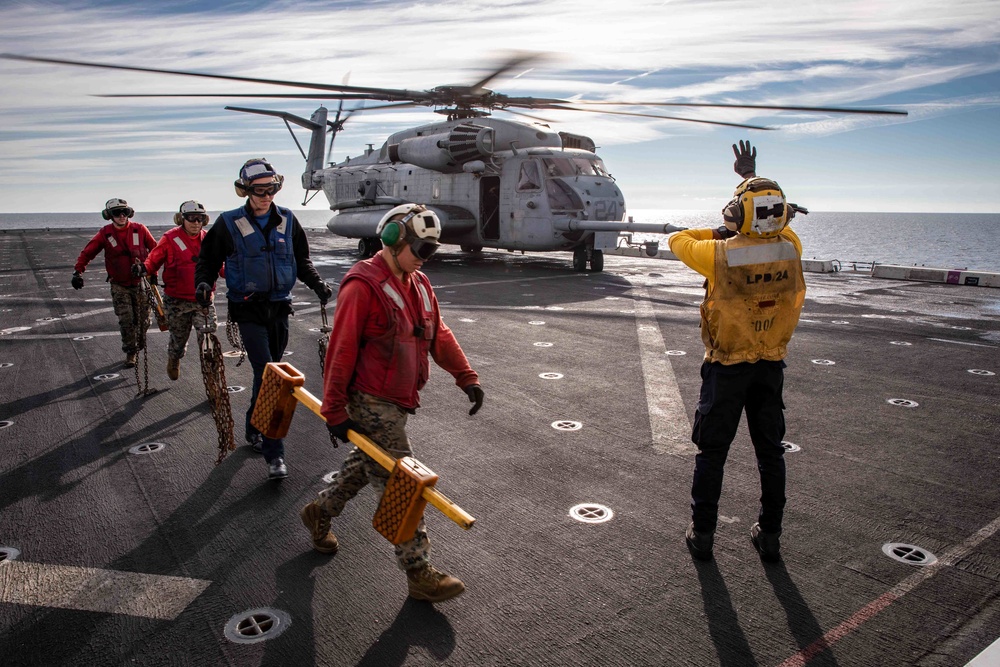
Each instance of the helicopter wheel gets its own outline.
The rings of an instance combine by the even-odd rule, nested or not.
[[[462,245],[461,248],[462,252],[470,253],[475,254],[482,252],[483,248],[482,246]]]
[[[601,272],[604,267],[604,262],[603,251],[598,249],[594,249],[591,254],[590,263],[591,272]]]
[[[366,238],[360,238],[358,245],[358,252],[361,258],[364,259],[372,257],[377,253],[380,248],[380,244],[378,239]]]
[[[586,247],[581,246],[574,249],[573,254],[573,270],[579,272],[585,271],[587,264],[587,251]]]

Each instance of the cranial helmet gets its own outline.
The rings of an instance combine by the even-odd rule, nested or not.
[[[189,200],[182,203],[179,208],[179,212],[174,214],[173,219],[176,225],[181,225],[184,221],[185,214],[200,214],[204,222],[208,223],[208,215],[206,209],[200,202],[193,200]]]
[[[733,198],[722,211],[725,226],[729,229],[753,238],[767,238],[777,236],[787,225],[790,217],[785,195],[777,183],[769,179],[758,177],[754,177],[746,180],[737,187]]]
[[[384,245],[391,248],[408,242],[414,256],[426,261],[438,249],[441,232],[440,220],[434,212],[419,204],[404,204],[390,209],[379,222],[376,231]]]
[[[112,198],[107,201],[103,210],[102,211],[102,216],[104,220],[111,220],[113,216],[111,213],[113,210],[126,209],[127,217],[129,220],[134,216],[135,212],[124,199],[116,198]]]
[[[284,176],[277,173],[265,158],[256,158],[246,161],[240,170],[238,179],[234,183],[235,189],[238,196],[242,197],[249,196],[248,188],[251,182],[258,179],[270,177],[272,183],[276,185],[280,188],[284,180]]]

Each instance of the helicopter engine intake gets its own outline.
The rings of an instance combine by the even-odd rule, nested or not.
[[[494,128],[464,123],[446,132],[404,139],[397,144],[390,144],[388,150],[389,159],[393,162],[403,162],[445,173],[462,171],[464,163],[490,157],[494,151]]]

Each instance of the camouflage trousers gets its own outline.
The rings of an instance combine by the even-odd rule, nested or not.
[[[396,458],[413,455],[405,430],[408,413],[396,405],[373,396],[355,391],[350,391],[347,409],[350,416],[370,437]],[[330,486],[319,493],[317,502],[330,516],[339,516],[347,502],[368,484],[372,485],[381,497],[390,473],[360,450],[354,447],[344,460],[339,470],[334,476]],[[422,517],[413,538],[394,547],[399,567],[405,571],[428,564],[430,544]]]
[[[168,323],[170,335],[167,350],[168,358],[179,359],[184,358],[191,329],[195,328],[198,342],[200,347],[204,335],[196,327],[205,325],[206,321],[205,315],[207,310],[209,324],[213,327],[217,327],[217,317],[214,303],[206,309],[201,306],[195,301],[189,301],[165,295],[163,296],[164,308]]]
[[[135,353],[144,348],[146,334],[151,322],[150,305],[143,286],[129,287],[111,283],[111,293],[114,312],[118,318],[122,344],[122,351],[127,355]]]

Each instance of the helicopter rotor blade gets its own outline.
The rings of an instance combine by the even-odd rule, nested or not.
[[[305,93],[301,94],[285,93],[235,93],[231,94],[215,93],[176,93],[172,94],[93,94],[92,97],[109,98],[168,98],[172,97],[179,98],[269,98],[335,100],[383,100],[384,98],[380,96],[365,95],[348,93],[333,93],[325,94]]]
[[[510,70],[530,62],[540,60],[545,54],[541,52],[518,51],[513,53],[506,59],[500,63],[487,75],[478,81],[469,85],[469,88],[476,93],[481,93],[486,89],[486,85],[496,78]]]
[[[869,114],[884,115],[899,115],[906,116],[909,112],[893,110],[864,108],[822,107],[802,106],[768,105],[711,103],[699,103],[635,102],[593,101],[577,100],[565,102],[567,103],[596,106],[601,105],[632,106],[656,106],[679,107],[722,108],[752,109],[825,113]]]
[[[550,105],[543,108],[614,115],[618,115],[643,117],[672,120],[731,127],[760,130],[773,130],[774,128],[756,125],[707,120],[690,118],[666,116],[633,112],[610,111],[581,109],[559,105]]]
[[[402,99],[421,99],[429,96],[422,91],[413,91],[383,88],[372,88],[260,78],[213,74],[200,72],[131,66],[30,56],[6,53],[1,53],[0,58],[30,62],[87,67],[127,71],[167,74],[252,83],[257,83],[331,91],[349,92],[380,96],[389,100]]]

